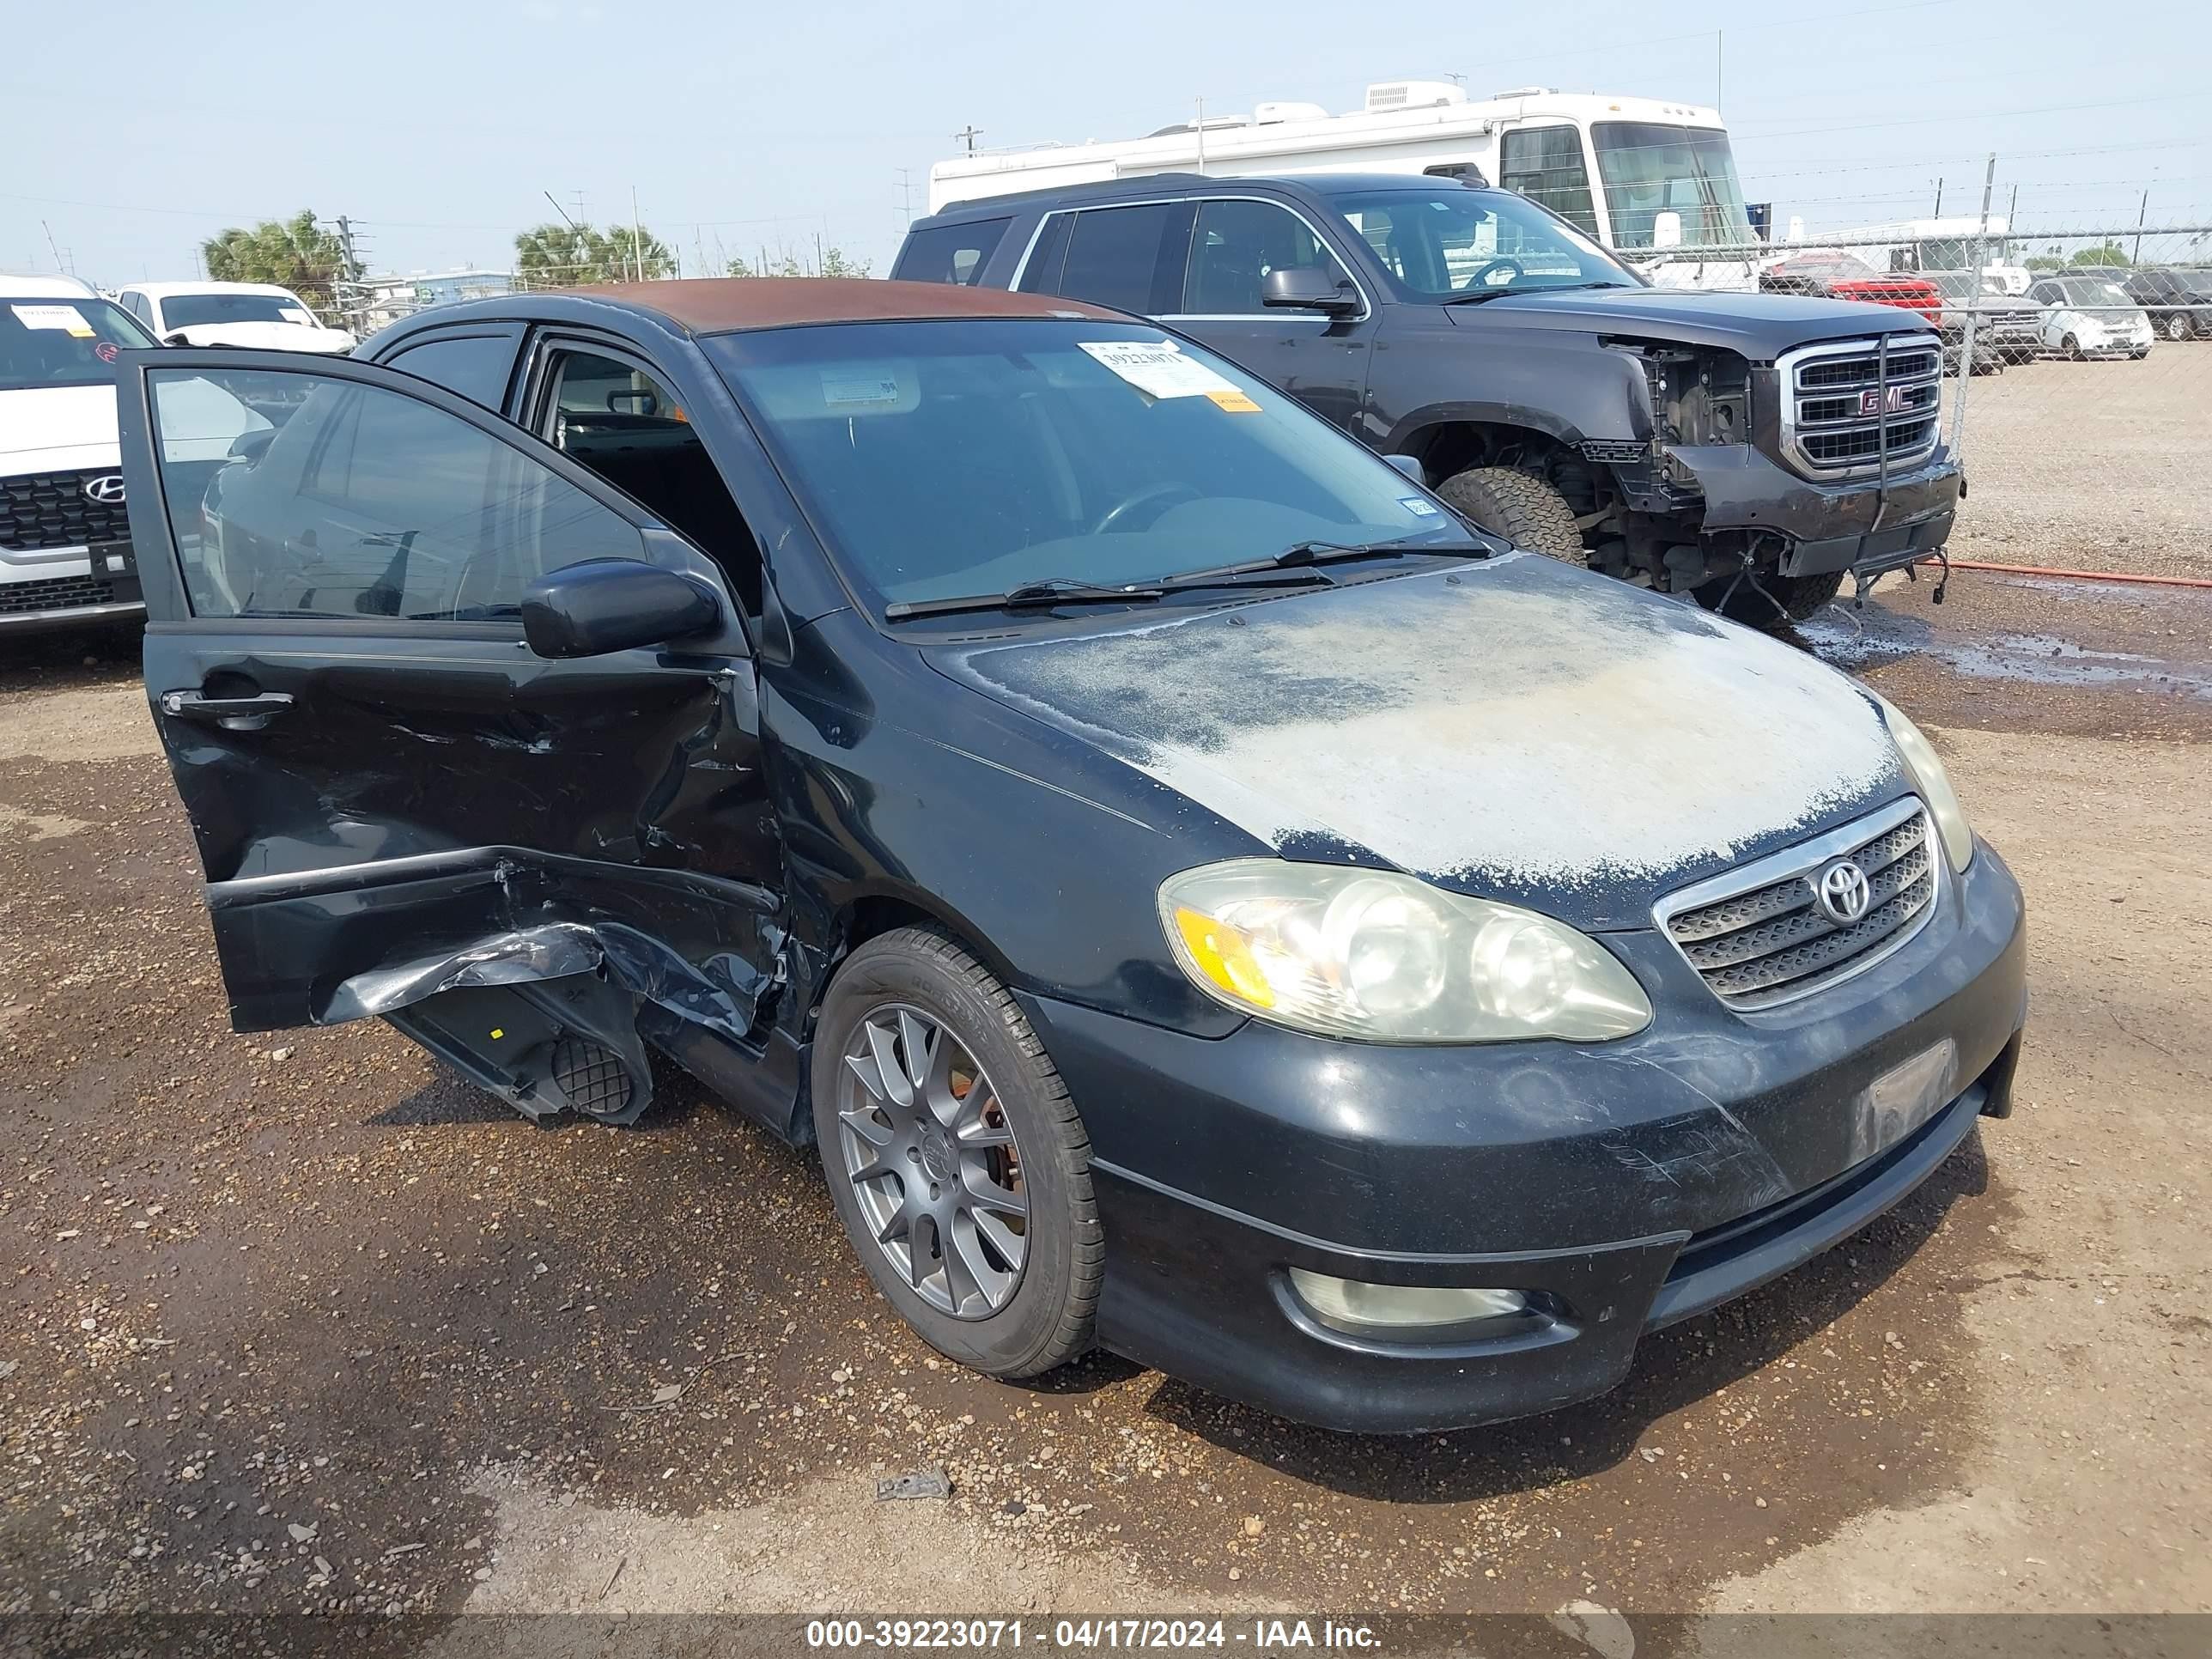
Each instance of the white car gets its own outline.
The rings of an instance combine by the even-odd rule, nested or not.
[[[2058,273],[2041,277],[2030,288],[2027,298],[2042,309],[2041,338],[2044,348],[2076,360],[2094,356],[2145,357],[2150,351],[2154,336],[2147,313],[2118,284],[2106,276]]]
[[[132,315],[73,277],[0,275],[0,635],[125,623],[144,614],[119,463],[116,389],[118,371],[125,350],[158,348],[158,343]],[[212,471],[236,457],[239,439],[272,427],[272,417],[197,380],[191,406],[182,423],[164,439],[163,458],[194,474]]]
[[[164,343],[203,346],[231,346],[336,354],[350,351],[357,341],[349,331],[324,325],[307,303],[289,289],[276,285],[225,282],[137,283],[117,290],[117,300]]]

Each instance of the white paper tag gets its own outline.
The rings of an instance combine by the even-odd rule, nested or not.
[[[1109,342],[1097,343],[1078,342],[1079,348],[1138,389],[1158,399],[1198,396],[1231,398],[1240,406],[1249,403],[1235,385],[1211,369],[1183,355],[1172,343]]]
[[[823,403],[830,408],[890,408],[899,404],[903,398],[897,377],[891,373],[848,369],[834,374],[824,372],[821,381]]]
[[[1400,504],[1415,514],[1420,516],[1434,516],[1438,514],[1439,509],[1431,502],[1420,496],[1399,497]]]
[[[93,337],[95,331],[76,307],[67,304],[47,304],[35,305],[15,304],[10,307],[21,324],[27,329],[56,330],[64,331],[75,337]]]

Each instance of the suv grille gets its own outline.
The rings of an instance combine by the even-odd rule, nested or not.
[[[0,546],[26,550],[63,548],[129,539],[127,511],[124,502],[96,503],[83,493],[88,480],[118,476],[112,467],[0,477]]]
[[[1801,347],[1779,357],[1777,366],[1781,382],[1783,445],[1793,464],[1811,477],[1849,477],[1878,470],[1886,459],[1892,467],[1916,464],[1934,451],[1940,434],[1942,357],[1940,342],[1923,334],[1890,337],[1885,376],[1880,342],[1860,340]]]
[[[1931,915],[1937,879],[1936,846],[1927,813],[1911,799],[1812,842],[1675,894],[1660,906],[1661,926],[1716,995],[1732,1008],[1759,1009],[1806,995],[1869,966],[1902,945]],[[1863,913],[1850,922],[1833,921],[1819,902],[1815,883],[1830,866],[1844,859],[1858,867],[1870,889]]]

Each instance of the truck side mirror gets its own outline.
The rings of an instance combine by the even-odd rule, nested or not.
[[[1666,210],[1656,214],[1653,230],[1653,246],[1657,248],[1673,248],[1681,246],[1683,233],[1682,219],[1679,212]]]
[[[534,654],[553,659],[590,657],[658,644],[714,629],[720,617],[718,599],[706,586],[687,576],[634,558],[602,558],[582,562],[546,574],[527,586],[521,603],[525,641]]]
[[[1265,307],[1317,310],[1334,315],[1346,314],[1359,309],[1358,292],[1332,270],[1310,266],[1293,266],[1273,269],[1263,277],[1261,296]]]

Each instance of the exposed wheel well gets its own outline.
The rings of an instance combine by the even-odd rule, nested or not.
[[[813,993],[814,1006],[808,1010],[809,1030],[830,981],[844,959],[870,940],[902,927],[919,927],[938,930],[976,957],[1004,982],[1012,985],[1017,981],[1012,967],[991,942],[953,912],[936,910],[900,895],[869,894],[853,901],[839,918],[840,926],[830,943],[830,958]]]
[[[1399,450],[1420,459],[1433,482],[1473,467],[1498,465],[1520,467],[1542,472],[1556,454],[1571,456],[1573,452],[1558,438],[1535,429],[1499,422],[1451,421],[1421,428],[1401,441]]]

